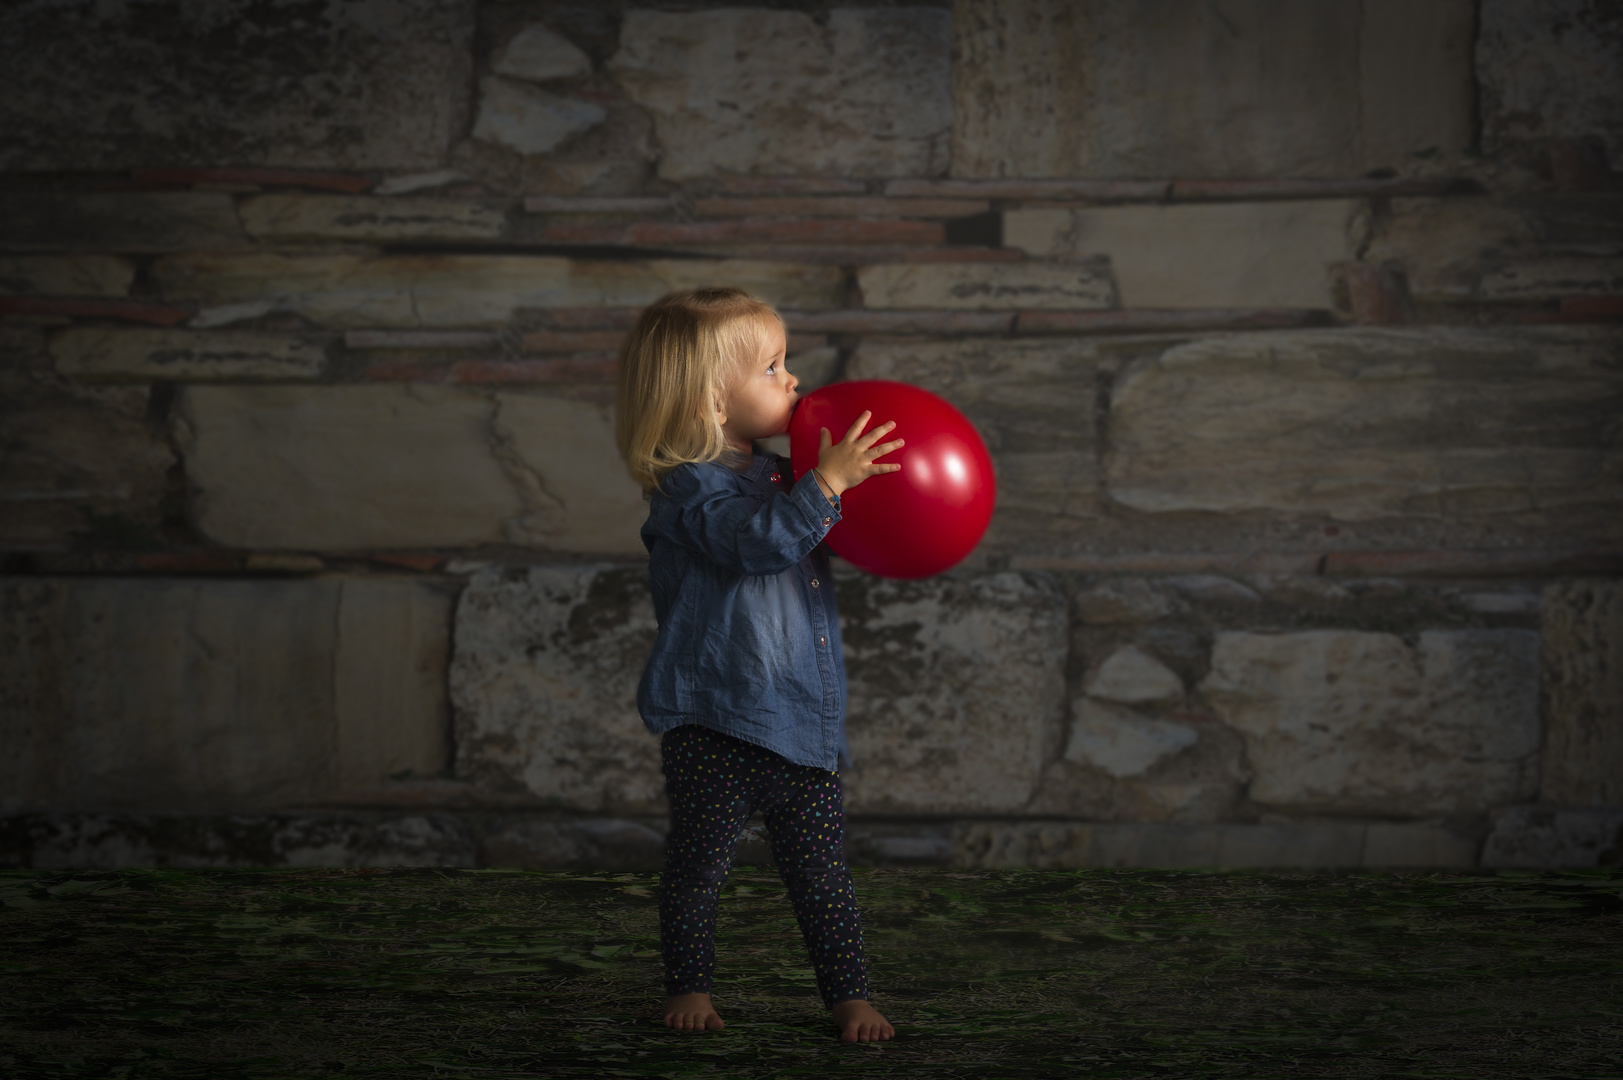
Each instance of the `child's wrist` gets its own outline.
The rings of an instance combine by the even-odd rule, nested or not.
[[[839,498],[839,493],[820,471],[816,466],[812,466],[811,470],[821,492],[831,505],[836,503]]]

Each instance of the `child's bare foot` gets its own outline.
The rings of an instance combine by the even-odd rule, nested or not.
[[[712,1006],[710,995],[706,993],[690,993],[668,997],[664,1012],[664,1022],[667,1027],[682,1030],[724,1029],[725,1023]]]
[[[845,1042],[859,1042],[888,1040],[894,1036],[894,1027],[865,999],[855,998],[840,1002],[830,1007],[834,1021],[841,1030],[841,1040]]]

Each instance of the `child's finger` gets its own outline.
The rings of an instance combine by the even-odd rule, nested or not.
[[[905,440],[898,439],[890,442],[871,447],[868,452],[871,459],[881,457],[905,445]]]
[[[832,438],[829,430],[825,427],[820,429],[820,448],[824,450],[828,449],[832,444]]]
[[[863,428],[871,417],[871,410],[864,410],[857,418],[846,434],[846,440],[854,440],[861,435]]]
[[[862,438],[865,443],[870,446],[879,439],[890,432],[896,425],[896,421],[888,421],[883,424],[877,426],[865,433]]]

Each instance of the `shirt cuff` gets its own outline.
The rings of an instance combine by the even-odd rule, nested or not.
[[[814,474],[809,469],[796,484],[793,493],[808,518],[814,526],[819,538],[841,519],[840,499],[837,495],[831,503],[824,493]]]

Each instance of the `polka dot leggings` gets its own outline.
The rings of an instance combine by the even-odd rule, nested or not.
[[[711,992],[714,963],[714,923],[720,889],[730,870],[739,834],[755,810],[762,811],[772,842],[772,852],[806,942],[825,1006],[868,995],[859,910],[843,848],[843,787],[838,773],[794,763],[765,748],[698,725],[682,725],[662,736],[662,762],[672,815],[658,900],[667,995]]]

